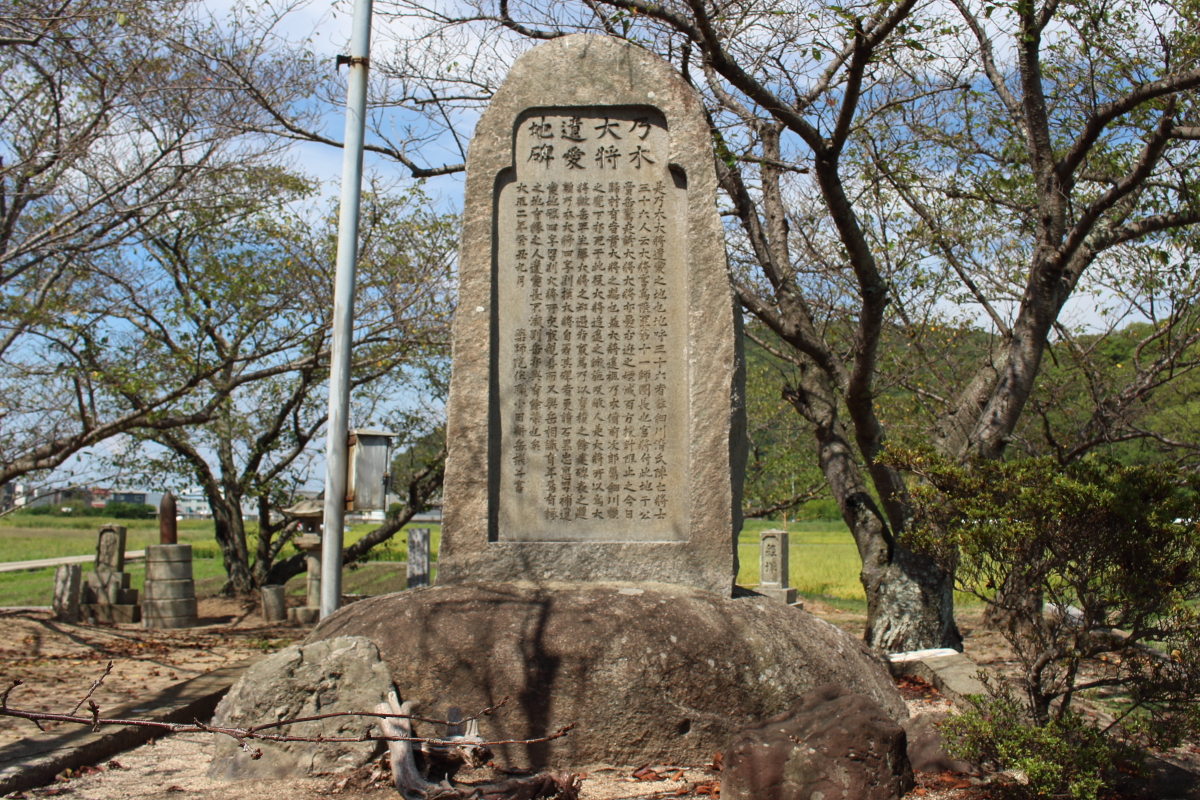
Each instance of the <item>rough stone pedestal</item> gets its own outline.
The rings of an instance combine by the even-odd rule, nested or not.
[[[376,644],[403,698],[414,700],[429,712],[455,706],[470,714],[510,697],[504,712],[481,720],[481,734],[488,740],[536,738],[572,722],[579,726],[570,735],[552,742],[495,747],[496,762],[514,766],[666,763],[701,763],[726,746],[738,731],[788,709],[808,690],[833,680],[875,700],[896,718],[908,718],[907,710],[882,659],[850,635],[804,612],[755,596],[734,598],[668,584],[507,583],[438,586],[403,591],[358,601],[323,619],[307,642],[362,635]]]

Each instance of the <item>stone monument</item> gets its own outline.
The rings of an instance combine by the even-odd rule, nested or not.
[[[729,595],[734,581],[744,453],[743,377],[739,339],[740,315],[730,291],[716,197],[711,139],[701,104],[691,88],[668,64],[640,49],[605,38],[579,35],[536,48],[519,59],[476,127],[468,156],[448,423],[444,513],[437,582],[442,585],[482,580],[649,581],[682,584]]]
[[[757,592],[790,605],[796,602],[796,589],[789,587],[789,539],[786,531],[776,530],[768,530],[760,532],[760,585],[756,588]]]
[[[731,296],[716,205],[712,143],[701,103],[671,66],[631,42],[576,34],[541,44],[519,57],[476,128],[468,159],[448,423],[443,515],[436,584],[358,601],[321,620],[308,643],[363,636],[375,644],[401,694],[429,708],[481,709],[510,696],[513,705],[488,721],[485,735],[499,740],[540,737],[560,725],[579,724],[567,738],[496,749],[497,762],[525,765],[696,763],[724,747],[737,731],[788,709],[805,691],[834,680],[906,717],[906,709],[882,660],[850,636],[798,609],[752,593],[733,594],[745,446],[737,311]]]
[[[106,525],[99,528],[94,571],[87,574],[83,594],[83,599],[89,619],[104,623],[135,623],[140,621],[141,615],[138,603],[138,591],[130,588],[130,574],[124,571],[126,528],[118,525]]]

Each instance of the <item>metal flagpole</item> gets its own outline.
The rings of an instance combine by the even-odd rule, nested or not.
[[[322,619],[336,611],[340,605],[343,537],[347,472],[349,387],[359,218],[372,0],[355,0],[349,57],[339,56],[336,63],[349,65],[340,212],[333,314],[331,364],[326,450],[327,473],[325,486],[320,615]]]

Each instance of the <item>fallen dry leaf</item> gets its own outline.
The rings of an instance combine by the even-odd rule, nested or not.
[[[644,765],[632,773],[632,777],[639,781],[658,781],[663,779],[656,771],[650,769],[648,765]]]

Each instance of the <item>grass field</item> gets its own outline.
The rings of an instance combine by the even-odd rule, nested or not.
[[[865,595],[858,577],[860,567],[856,547],[846,527],[840,522],[789,522],[790,582],[802,597],[816,599],[846,610],[865,611]],[[58,518],[11,515],[0,520],[0,562],[94,554],[97,527],[110,522],[127,526],[127,550],[138,550],[159,540],[156,520],[117,521],[100,518]],[[179,522],[179,542],[192,544],[198,594],[211,594],[219,590],[225,576],[210,521],[190,520]],[[0,574],[0,606],[29,605],[50,605],[54,569],[32,571]],[[778,522],[747,520],[739,538],[738,552],[740,567],[736,583],[750,587],[759,583],[759,531],[781,527]],[[403,585],[395,571],[368,564],[356,573],[349,570],[343,580],[346,592],[368,594],[394,590]],[[371,552],[372,562],[404,562],[407,557],[407,537],[402,532]],[[353,543],[376,527],[371,523],[350,526],[345,543]],[[431,553],[436,557],[440,536],[440,526],[421,522],[413,527],[431,527]],[[134,588],[141,588],[145,569],[139,564],[129,565]],[[289,581],[288,594],[304,593],[304,575]],[[977,602],[972,596],[956,594],[956,604],[967,605]],[[296,551],[286,548],[285,556]]]
[[[98,527],[107,524],[124,525],[127,529],[126,550],[139,550],[159,541],[157,520],[118,520],[95,517],[83,518],[11,515],[0,519],[0,562],[9,562],[94,554]],[[201,596],[219,591],[224,582],[225,573],[211,520],[181,520],[178,524],[178,541],[193,546],[193,573],[197,583],[197,594]],[[48,606],[52,601],[54,568],[0,574],[0,606]],[[396,590],[394,570],[364,567],[361,571],[348,570],[342,581],[346,593],[365,594]],[[371,561],[405,561],[407,557],[407,538],[402,532],[371,552]],[[372,524],[351,525],[345,537],[346,545],[355,542],[378,526]],[[144,564],[135,562],[128,565],[132,588],[141,589],[144,582]],[[440,525],[421,523],[413,526],[431,528],[431,551],[435,559],[440,536]],[[304,594],[305,578],[301,575],[288,582],[288,594]],[[284,552],[285,556],[297,552],[289,546]],[[90,570],[90,565],[84,563],[83,570]]]

